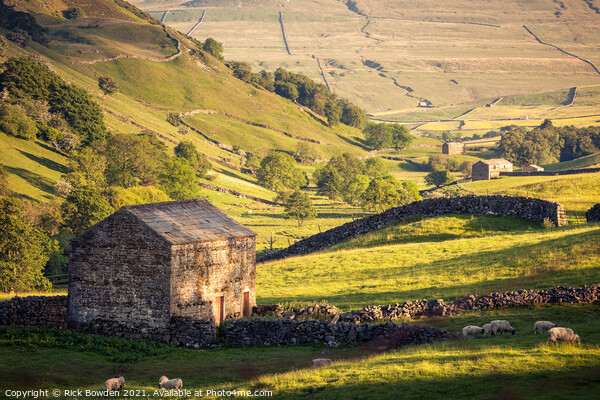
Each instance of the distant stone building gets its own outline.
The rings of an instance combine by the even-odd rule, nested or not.
[[[526,165],[528,166],[524,166],[522,169],[523,172],[537,172],[544,171],[544,168],[536,165]]]
[[[472,181],[481,180],[488,180],[498,178],[501,172],[513,172],[513,164],[508,161],[504,159],[492,159],[490,160],[485,160],[479,161],[472,166]]]
[[[201,198],[191,200],[127,206],[86,230],[72,240],[69,258],[68,322],[76,327],[120,336],[130,332],[140,333],[132,336],[173,342],[169,335],[181,335],[201,322],[213,326],[218,325],[226,318],[248,317],[255,302],[255,233],[229,217],[205,199]],[[189,321],[186,326],[177,325],[178,321]]]
[[[426,99],[422,100],[420,100],[418,106],[421,107],[431,107],[433,106],[432,102]]]
[[[449,143],[443,143],[442,146],[442,154],[452,155],[459,154],[463,154],[465,147],[466,146],[462,143],[453,142]]]

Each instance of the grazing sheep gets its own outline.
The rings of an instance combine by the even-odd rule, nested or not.
[[[488,324],[484,324],[483,327],[483,331],[484,331],[483,333],[484,335],[489,334],[491,334],[491,325],[489,322]]]
[[[572,329],[568,328],[559,327],[555,327],[548,330],[549,338],[548,343],[556,343],[557,341],[574,342],[580,345],[580,339],[579,335],[575,334]]]
[[[125,385],[125,381],[123,377],[119,375],[114,378],[109,379],[105,381],[105,390],[109,392],[114,390],[116,391],[120,391]]]
[[[496,320],[491,322],[491,334],[493,337],[497,333],[503,334],[505,332],[509,332],[513,335],[515,335],[515,330],[509,325],[508,321],[502,320]]]
[[[483,334],[484,333],[484,329],[480,327],[476,326],[467,326],[463,328],[462,331],[463,338],[468,336],[471,335]]]
[[[182,380],[179,378],[170,379],[170,380],[165,376],[161,376],[159,379],[159,388],[170,390],[171,389],[180,389],[183,387]]]
[[[313,359],[312,362],[312,367],[315,368],[326,366],[332,364],[332,360],[330,359],[323,358],[319,358],[317,359]]]
[[[552,328],[557,326],[557,325],[549,321],[537,321],[534,325],[534,334],[537,334],[537,331],[547,331]]]

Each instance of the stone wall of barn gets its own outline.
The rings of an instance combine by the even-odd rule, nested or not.
[[[471,195],[451,198],[431,198],[387,210],[387,211],[342,225],[300,241],[287,248],[259,257],[259,262],[306,254],[349,240],[355,237],[393,225],[413,216],[430,217],[448,214],[468,214],[491,215],[510,217],[517,217],[540,222],[547,220],[558,226],[566,225],[567,222],[563,207],[558,203],[529,197],[496,195],[488,196],[478,196]]]
[[[249,308],[256,304],[255,295],[255,237],[247,237],[175,246],[172,250],[171,285],[171,304],[172,316],[187,318],[203,319],[209,321],[217,321],[215,296],[223,296],[224,317],[228,319],[233,318],[239,318],[242,314],[244,292],[248,292]]]
[[[132,330],[143,333],[151,332],[154,337],[168,336],[170,320],[169,299],[170,277],[170,245],[148,228],[135,217],[127,212],[119,211],[98,224],[73,240],[69,257],[69,292],[68,321],[79,326],[81,330],[91,330],[103,333],[114,331],[127,332]]]

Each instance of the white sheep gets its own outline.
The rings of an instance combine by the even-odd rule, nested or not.
[[[175,389],[180,389],[183,387],[182,380],[179,378],[174,378],[169,380],[166,376],[161,376],[159,379],[159,388],[168,389],[166,390]]]
[[[508,321],[504,320],[496,320],[491,322],[491,334],[493,337],[497,333],[503,334],[505,332],[509,332],[513,335],[515,335],[515,331],[510,325]]]
[[[317,359],[313,359],[312,362],[312,367],[315,368],[326,366],[332,364],[332,360],[330,359],[323,358],[319,358]]]
[[[580,345],[580,339],[579,335],[575,334],[573,330],[569,328],[555,327],[548,330],[549,338],[548,343],[556,343],[557,341],[574,342]]]
[[[491,324],[489,323],[483,325],[483,333],[484,335],[491,334]]]
[[[106,391],[110,392],[114,390],[116,391],[120,391],[125,385],[125,381],[123,377],[119,375],[117,377],[109,379],[105,381],[105,387]]]
[[[466,336],[473,335],[482,334],[484,333],[484,329],[480,327],[469,325],[471,326],[467,326],[462,329],[462,333],[463,337],[468,337]]]
[[[534,325],[534,334],[537,334],[537,331],[547,331],[552,328],[557,326],[557,325],[549,321],[536,321]]]

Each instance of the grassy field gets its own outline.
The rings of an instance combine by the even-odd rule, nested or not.
[[[298,3],[283,1],[258,1],[237,7],[231,2],[214,1],[180,4],[151,0],[138,3],[141,8],[154,11],[155,18],[161,18],[165,10],[172,9],[164,22],[186,33],[198,20],[200,11],[206,10],[204,21],[191,34],[201,40],[211,36],[224,43],[226,58],[251,63],[255,69],[275,69],[280,66],[323,81],[316,59],[320,60],[327,81],[335,92],[363,107],[380,118],[416,109],[419,99],[429,99],[435,107],[487,101],[504,96],[544,92],[568,91],[571,87],[598,83],[598,76],[592,68],[583,62],[537,42],[522,26],[526,25],[546,41],[597,63],[598,20],[585,4],[570,4],[563,8],[551,0],[537,0],[526,4],[516,0],[505,2],[478,2],[467,6],[454,0],[441,5],[432,0],[416,3],[408,1],[357,1],[358,12],[349,9],[344,3],[319,0]],[[280,11],[291,55],[287,55],[279,22]],[[548,100],[559,104],[564,101],[557,97]]]
[[[456,237],[437,228],[444,225],[443,221],[429,225],[429,233],[421,231],[422,241],[365,248],[351,248],[361,243],[342,245],[343,250],[330,251],[261,264],[256,272],[260,289],[257,295],[259,303],[270,303],[293,301],[317,301],[323,299],[344,309],[359,308],[369,304],[391,304],[410,299],[433,298],[452,299],[470,294],[538,287],[551,287],[561,284],[578,285],[595,282],[598,278],[600,255],[596,243],[600,237],[600,231],[596,225],[575,226],[546,230],[535,229],[478,237]],[[445,236],[455,238],[439,242],[439,238]],[[460,227],[446,229],[462,231]],[[419,231],[420,222],[413,229]]]

